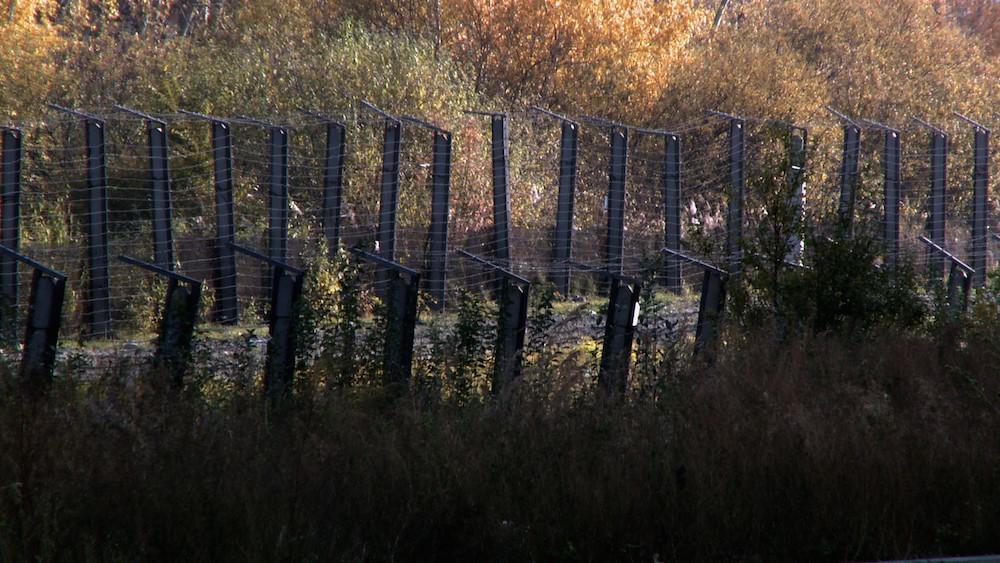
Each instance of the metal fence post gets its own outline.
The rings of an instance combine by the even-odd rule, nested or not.
[[[726,294],[726,276],[716,269],[705,268],[699,306],[694,349],[694,356],[713,354],[715,344],[718,340],[719,330],[719,322],[724,310]]]
[[[16,252],[19,252],[20,229],[21,164],[23,159],[23,146],[22,131],[15,129],[2,128],[0,132],[2,136],[2,153],[0,153],[0,202],[2,206],[0,213],[0,244]],[[19,281],[16,257],[4,254],[0,258],[0,332],[4,340],[13,341],[16,337],[16,311],[18,303]]]
[[[340,123],[328,121],[326,125],[326,149],[324,167],[323,202],[322,206],[323,228],[329,257],[333,257],[339,248],[340,238],[340,223],[342,211],[343,178],[346,150],[346,126]]]
[[[900,163],[901,143],[899,131],[885,127],[884,132],[884,204],[885,208],[884,241],[887,255],[886,260],[887,265],[896,265],[900,249],[899,235],[900,229],[899,219],[900,209]]]
[[[678,135],[668,134],[664,136],[665,150],[664,174],[663,178],[665,225],[665,247],[680,252],[681,225],[681,142]],[[665,257],[666,286],[675,293],[680,293],[682,289],[681,274],[681,261],[675,256],[668,253]]]
[[[970,259],[970,265],[974,270],[972,284],[979,287],[986,282],[987,255],[987,228],[988,214],[987,207],[989,172],[989,139],[990,131],[984,127],[976,125],[974,129],[973,198],[972,235]]]
[[[501,299],[499,308],[498,331],[496,343],[493,385],[493,393],[497,392],[521,375],[529,296],[531,284],[526,279],[503,275],[499,293]]]
[[[37,392],[43,390],[51,381],[54,367],[64,299],[66,277],[36,270],[33,275],[24,348],[20,370],[21,378],[31,389]]]
[[[928,251],[948,260],[950,264],[949,275],[946,291],[948,310],[955,318],[967,310],[973,276],[975,272],[973,268],[965,263],[930,239],[921,235],[918,239],[928,247]]]
[[[266,395],[272,400],[276,400],[290,392],[294,376],[296,353],[298,304],[301,297],[305,272],[248,247],[233,243],[231,249],[255,259],[271,268],[270,295],[270,306],[268,316],[269,335],[264,385]]]
[[[5,246],[0,245],[0,252],[9,257],[26,264],[34,270],[26,324],[22,359],[19,371],[20,379],[31,394],[37,396],[43,393],[51,381],[56,357],[56,352],[61,322],[65,290],[66,275],[51,269]]]
[[[277,261],[285,261],[287,256],[288,226],[288,152],[289,148],[288,133],[286,128],[271,126],[269,130],[269,198],[268,202],[269,214],[267,251],[270,258]]]
[[[445,291],[446,287],[445,278],[447,266],[447,253],[448,237],[452,134],[442,131],[433,131],[433,158],[431,176],[431,218],[429,232],[429,246],[427,256],[428,265],[426,277],[426,289],[434,299],[433,307],[439,311],[444,309],[446,300]]]
[[[742,268],[742,237],[743,203],[745,188],[745,133],[746,123],[744,119],[731,118],[729,133],[729,177],[726,254],[730,272],[738,273]]]
[[[491,119],[491,149],[494,233],[493,240],[494,259],[502,266],[509,267],[511,257],[510,246],[509,155],[509,123],[508,116],[504,114],[492,114]]]
[[[171,271],[174,267],[172,224],[172,204],[171,199],[167,126],[165,122],[153,120],[146,120],[149,151],[154,251],[154,264]]]
[[[169,279],[157,343],[157,350],[154,360],[154,365],[163,365],[172,374],[175,387],[181,387],[190,357],[193,338],[196,325],[201,293],[201,282],[183,285],[175,279]]]
[[[297,328],[296,317],[305,277],[301,271],[294,271],[286,267],[274,265],[271,287],[271,300],[269,316],[269,339],[267,351],[267,368],[265,374],[265,390],[270,399],[275,400],[291,392],[294,376],[296,360]]]
[[[930,129],[930,190],[929,197],[927,230],[930,240],[935,241],[940,244],[944,244],[946,237],[946,201],[945,196],[948,147],[948,135],[941,130],[930,126],[920,120],[916,120]],[[931,285],[939,285],[943,279],[946,257],[928,247],[927,253],[928,265],[928,277]]]
[[[570,268],[565,262],[571,258],[575,191],[577,172],[578,124],[563,119],[561,127],[559,174],[559,186],[557,202],[552,278],[556,289],[564,296],[568,296],[570,291]]]
[[[947,294],[948,308],[949,312],[953,317],[957,317],[968,309],[969,299],[971,291],[972,279],[970,275],[953,262],[950,267],[947,288]]]
[[[502,266],[488,261],[463,250],[459,250],[457,254],[489,269],[496,273],[499,281],[497,295],[498,307],[497,330],[494,353],[494,365],[492,387],[492,392],[496,394],[521,375],[522,363],[522,355],[526,330],[528,301],[531,284],[529,280],[515,274]]]
[[[393,387],[403,387],[407,385],[411,376],[415,326],[417,317],[417,307],[420,275],[412,271],[406,272],[397,268],[390,271],[391,277],[386,301],[388,305],[387,314],[383,372],[386,384]]]
[[[88,336],[94,338],[110,338],[112,333],[111,324],[109,270],[108,221],[108,187],[106,163],[105,122],[95,118],[86,118],[84,122],[87,159],[87,241],[88,281],[84,319],[88,329]]]
[[[420,274],[416,271],[378,255],[353,247],[350,251],[364,259],[375,263],[384,276],[385,288],[383,294],[384,325],[385,329],[383,352],[383,381],[387,386],[397,389],[403,389],[408,385],[411,376],[415,326],[417,321],[417,308],[420,280]]]
[[[611,276],[610,291],[600,369],[598,376],[598,385],[609,395],[621,395],[626,391],[635,327],[638,321],[638,303],[642,284],[637,280],[620,276]]]
[[[163,368],[171,375],[173,387],[180,388],[183,384],[183,378],[186,372],[191,355],[191,347],[197,320],[202,286],[202,282],[156,264],[151,264],[123,254],[119,259],[126,263],[146,270],[166,278],[168,282],[159,327],[156,350],[153,359],[153,365]]]
[[[853,226],[856,191],[859,169],[860,140],[861,128],[852,123],[843,125],[843,152],[839,175],[840,193],[838,209],[839,228],[844,235],[848,237],[853,236]]]
[[[398,196],[400,165],[400,156],[402,125],[399,121],[386,118],[385,122],[384,133],[381,178],[380,183],[380,198],[379,221],[377,229],[377,250],[380,255],[388,260],[394,260],[394,252],[396,240],[396,217],[398,209]]]
[[[726,294],[726,284],[729,276],[728,272],[706,262],[665,247],[662,252],[699,267],[704,271],[699,308],[694,348],[694,356],[709,354],[709,362],[718,337],[720,320],[724,310]]]
[[[623,272],[624,241],[625,197],[627,166],[628,129],[623,127],[612,127],[610,131],[610,158],[607,214],[608,228],[606,241],[606,268],[609,274],[619,275]]]
[[[237,282],[236,257],[232,245],[235,241],[232,142],[230,125],[223,121],[211,120],[216,214],[215,264],[215,282],[216,297],[213,319],[216,323],[232,325],[238,323]]]

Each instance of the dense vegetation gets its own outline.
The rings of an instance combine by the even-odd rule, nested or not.
[[[995,552],[1000,518],[998,398],[996,304],[968,330],[914,333],[884,324],[864,336],[826,332],[779,343],[769,330],[734,334],[713,367],[648,356],[637,365],[635,387],[625,402],[605,401],[579,367],[580,358],[534,358],[519,385],[496,400],[469,393],[471,368],[424,380],[413,392],[397,398],[363,383],[328,382],[317,373],[299,378],[294,400],[274,409],[261,402],[258,387],[239,383],[251,367],[237,364],[211,384],[193,385],[180,397],[164,392],[165,374],[134,375],[124,369],[89,380],[61,376],[46,401],[31,403],[19,398],[7,377],[0,414],[0,550],[5,559],[156,560],[617,560],[690,559],[838,560]]]
[[[492,313],[479,297],[464,298],[450,324],[434,320],[418,351],[413,382],[404,394],[380,386],[380,327],[358,317],[374,300],[359,288],[352,267],[334,264],[313,275],[333,289],[303,311],[307,334],[324,340],[318,356],[306,357],[317,343],[307,340],[293,394],[277,403],[261,400],[260,353],[250,337],[222,361],[201,342],[182,392],[170,390],[170,373],[137,370],[127,357],[96,374],[64,361],[47,396],[37,401],[20,391],[12,370],[4,370],[0,417],[0,554],[6,560],[468,560],[845,560],[991,552],[997,549],[1000,496],[1000,382],[994,369],[1000,359],[1000,277],[976,295],[974,310],[960,319],[922,291],[909,269],[876,270],[870,241],[829,241],[807,262],[812,269],[790,270],[781,275],[782,307],[770,307],[765,288],[756,300],[737,300],[713,361],[692,360],[684,330],[651,293],[644,295],[631,382],[625,397],[609,398],[594,385],[596,350],[585,341],[559,345],[567,323],[600,315],[587,303],[554,309],[550,291],[535,293],[524,376],[499,395],[489,394]],[[765,287],[770,277],[750,272],[744,284]]]
[[[117,102],[154,110],[184,108],[218,112],[289,113],[300,105],[341,109],[360,98],[444,120],[463,108],[454,97],[473,96],[501,108],[537,102],[570,112],[599,115],[647,126],[684,122],[708,107],[805,122],[821,114],[824,103],[887,123],[916,114],[934,119],[956,111],[987,116],[997,105],[997,5],[987,0],[732,1],[718,27],[712,26],[716,2],[634,0],[629,2],[550,3],[539,0],[388,0],[360,3],[335,0],[218,0],[213,2],[124,0],[6,0],[6,17],[0,19],[4,40],[0,56],[0,113],[21,119],[39,115],[44,100],[91,108]]]
[[[542,283],[534,287],[523,377],[503,393],[489,393],[494,312],[482,293],[464,294],[450,315],[423,319],[412,384],[403,394],[381,388],[379,302],[345,254],[310,270],[295,392],[277,404],[261,400],[260,349],[250,332],[240,343],[201,336],[183,391],[169,388],[172,377],[123,356],[99,371],[81,369],[73,353],[64,354],[54,384],[41,400],[23,393],[12,365],[0,370],[0,560],[841,560],[1000,552],[1000,277],[974,294],[967,314],[948,307],[940,288],[927,288],[911,265],[878,269],[880,249],[871,239],[828,237],[813,218],[781,220],[785,185],[782,151],[763,154],[747,178],[763,212],[748,242],[746,274],[734,282],[722,337],[711,353],[693,360],[687,329],[675,313],[676,303],[645,285],[629,389],[624,397],[606,398],[593,382],[600,351],[601,301],[561,302]],[[732,2],[715,26],[717,2],[487,0],[215,0],[211,2],[136,0],[7,0],[0,24],[0,116],[14,123],[44,120],[44,100],[90,109],[123,103],[151,111],[197,110],[215,114],[290,115],[299,105],[335,111],[355,107],[359,98],[461,129],[460,111],[472,107],[516,110],[532,104],[655,127],[693,123],[709,108],[806,123],[821,119],[826,105],[896,125],[915,115],[944,120],[955,110],[989,120],[1000,96],[1000,5],[989,0],[749,0]],[[806,269],[784,265],[789,228],[807,238]],[[488,215],[488,199],[474,199],[458,182],[454,199],[467,210],[460,221]],[[482,142],[482,132],[465,131],[459,142]]]

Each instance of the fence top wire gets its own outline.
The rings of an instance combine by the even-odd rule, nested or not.
[[[894,134],[898,136],[900,133],[900,129],[872,120],[864,118],[859,118],[860,122],[865,124],[869,128],[881,130],[885,132],[890,134]]]
[[[226,125],[228,125],[228,120],[224,118],[214,116],[191,111],[180,109],[177,111],[181,114],[198,119],[219,123]]]
[[[382,117],[387,120],[400,124],[400,119],[397,117],[381,109],[376,106],[365,100],[360,100],[360,108],[374,113]]]
[[[489,117],[493,118],[498,117],[508,118],[509,114],[505,112],[492,112],[480,110],[463,110],[462,114],[475,115]]]
[[[828,105],[823,107],[829,112],[843,121],[847,124],[852,126],[858,129],[863,129],[863,127],[856,121],[845,114],[839,111]]]
[[[925,121],[917,117],[911,117],[911,121],[918,124],[934,133],[947,137],[949,136],[944,130]]]
[[[4,253],[29,266],[50,276],[62,280],[66,280],[68,275],[48,267],[34,260],[23,254],[17,252],[3,245],[0,245],[0,253]]]
[[[67,107],[52,103],[46,104],[50,108],[76,117],[82,119],[99,121],[104,122],[103,118],[99,116],[81,111],[76,109]]]
[[[952,114],[967,123],[978,129],[982,130],[987,133],[989,133],[990,129],[981,124],[967,116],[962,114],[958,112],[952,112]]]
[[[116,110],[144,119],[148,121],[157,123],[161,126],[166,126],[166,122],[150,114],[120,105],[115,105],[113,106]]]
[[[579,125],[577,122],[564,115],[552,111],[547,109],[536,106],[530,106],[529,111],[550,117],[573,126],[578,127]]]
[[[324,124],[330,123],[346,128],[345,120],[339,120],[327,114],[299,107],[296,110],[303,115],[315,119]]]
[[[414,124],[440,134],[450,138],[452,134],[451,132],[423,119],[408,115],[401,114],[397,117],[403,121]]]

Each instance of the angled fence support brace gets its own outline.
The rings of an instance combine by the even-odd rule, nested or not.
[[[642,286],[638,280],[612,274],[602,353],[600,369],[598,376],[598,385],[609,395],[622,395],[626,391],[635,329],[638,319],[638,303]]]
[[[222,121],[212,119],[211,124],[213,154],[216,222],[214,283],[216,296],[213,320],[220,324],[235,325],[238,321],[236,257],[232,245],[235,241],[232,141],[230,124]]]
[[[51,382],[54,367],[64,299],[66,278],[36,269],[33,276],[24,349],[21,367],[21,379],[32,389],[41,390]]]
[[[928,224],[928,236],[932,241],[946,241],[946,178],[948,147],[948,136],[942,131],[931,131],[930,152],[930,194]],[[940,254],[928,249],[928,276],[931,283],[936,285],[941,283],[944,272],[946,258]]]
[[[627,158],[628,130],[623,127],[612,127],[610,133],[610,154],[609,185],[607,201],[607,217],[608,225],[605,256],[607,272],[611,275],[621,275],[623,270],[625,211],[625,189],[627,169]]]
[[[947,288],[947,296],[949,313],[955,318],[968,310],[969,300],[971,293],[972,281],[972,277],[968,272],[961,268],[953,262],[950,267]]]
[[[509,188],[509,123],[508,116],[504,114],[493,114],[491,118],[491,157],[493,201],[493,257],[501,267],[509,267],[511,255],[510,246],[510,211]]]
[[[366,260],[375,262],[386,274],[387,287],[384,294],[385,310],[385,329],[383,355],[383,379],[387,386],[399,389],[407,387],[411,376],[414,335],[417,318],[417,305],[420,281],[419,273],[402,265],[385,259],[380,256],[357,249],[351,250]]]
[[[724,311],[726,295],[726,284],[729,276],[727,272],[705,262],[664,247],[663,252],[676,257],[703,269],[704,273],[698,315],[694,348],[694,357],[702,356],[711,361],[714,354],[714,350],[719,334],[719,323]]]
[[[326,150],[324,164],[323,202],[322,211],[323,229],[329,257],[333,257],[339,248],[340,240],[340,223],[342,212],[343,178],[346,150],[346,127],[340,123],[329,121],[326,125]]]
[[[420,276],[412,271],[407,272],[398,268],[391,268],[390,273],[390,282],[387,295],[388,308],[387,313],[383,373],[386,384],[395,388],[407,385],[411,376],[414,335],[417,316],[417,307]]]
[[[267,350],[267,367],[265,375],[265,387],[271,399],[276,399],[291,392],[295,369],[297,349],[297,317],[298,305],[301,299],[304,281],[304,274],[287,266],[274,266],[271,287],[271,302],[269,314],[269,340]]]
[[[970,297],[974,269],[944,249],[933,241],[921,235],[918,239],[927,246],[929,251],[949,261],[950,265],[947,286],[947,304],[950,315],[956,318],[967,311]]]
[[[269,197],[268,202],[269,216],[267,246],[268,255],[272,260],[284,262],[287,258],[288,224],[288,154],[289,148],[288,131],[285,127],[269,127]]]
[[[575,192],[577,172],[578,124],[564,120],[561,125],[560,157],[559,166],[559,186],[557,200],[552,277],[555,288],[564,296],[568,296],[570,289],[570,271],[566,263],[571,258]]]
[[[441,131],[433,131],[433,156],[431,176],[431,218],[429,232],[429,241],[427,258],[426,290],[432,297],[432,307],[439,311],[444,309],[446,300],[445,294],[446,287],[445,278],[447,266],[447,254],[448,236],[452,137],[450,133]]]
[[[108,217],[108,185],[106,163],[105,122],[94,118],[88,118],[84,121],[87,158],[87,244],[88,280],[84,317],[88,335],[92,338],[110,338],[112,334],[109,274]]]
[[[154,263],[161,268],[173,271],[174,265],[172,221],[172,203],[171,198],[167,124],[157,120],[146,120],[149,155],[149,163],[151,190],[154,254]]]
[[[52,379],[62,315],[66,281],[66,275],[46,267],[35,261],[5,246],[0,245],[0,253],[26,264],[34,270],[26,324],[22,357],[19,374],[22,382],[31,394],[37,396],[45,391]]]
[[[681,143],[679,135],[669,134],[664,136],[665,150],[663,185],[665,224],[665,248],[680,252],[681,228]],[[680,293],[682,289],[681,274],[681,262],[675,255],[665,254],[665,283],[668,289],[675,293]]]
[[[987,258],[987,230],[988,212],[987,207],[989,176],[989,141],[990,131],[984,127],[976,125],[974,129],[973,164],[973,197],[972,236],[970,258],[970,265],[974,270],[972,282],[977,287],[983,285],[986,280]]]
[[[167,279],[168,283],[160,321],[153,361],[154,366],[161,367],[172,376],[172,386],[180,389],[191,358],[193,336],[197,322],[202,286],[201,281],[177,273],[170,269],[122,255],[118,258],[122,261],[154,273]]]
[[[482,265],[494,271],[499,278],[497,332],[494,356],[495,356],[492,387],[492,393],[499,393],[510,383],[520,377],[522,368],[522,356],[526,331],[529,293],[531,285],[530,281],[509,271],[501,266],[487,261],[463,250],[458,250],[459,255]]]
[[[0,154],[0,202],[2,206],[0,213],[0,244],[16,252],[19,252],[20,234],[21,165],[23,158],[23,138],[20,129],[0,129],[2,137],[2,154]],[[13,342],[16,337],[16,313],[18,302],[19,283],[17,260],[14,256],[3,254],[0,258],[0,321],[0,340]]]
[[[715,270],[706,268],[704,272],[698,315],[694,349],[695,356],[708,354],[710,359],[714,352],[714,348],[719,336],[719,321],[724,311],[726,292],[726,276]]]
[[[254,250],[237,244],[231,244],[232,249],[271,266],[272,270],[270,297],[270,307],[268,316],[269,336],[264,384],[265,393],[268,398],[275,401],[291,393],[295,370],[297,335],[297,312],[302,293],[305,272]]]
[[[886,254],[886,264],[891,265],[896,265],[900,250],[899,234],[900,230],[900,165],[901,143],[899,131],[886,128],[884,132],[884,151],[883,155],[884,177],[884,204],[885,208],[884,223],[884,242]]]
[[[843,235],[849,237],[853,235],[853,229],[856,189],[859,171],[860,138],[861,130],[857,125],[850,123],[843,126],[843,151],[839,176],[840,193],[838,209],[838,227]]]
[[[746,123],[744,119],[731,118],[729,133],[729,179],[726,250],[727,263],[730,271],[736,273],[740,272],[742,268],[742,237],[743,203],[745,188],[745,135]]]
[[[383,381],[386,386],[399,390],[408,386],[411,376],[415,326],[417,321],[417,308],[420,280],[420,274],[416,271],[377,255],[356,248],[351,251],[364,259],[375,263],[385,273],[386,287],[384,293],[385,329],[383,353]]]
[[[494,392],[502,389],[512,381],[520,377],[522,368],[522,356],[525,340],[529,295],[531,285],[529,281],[521,277],[510,275],[502,275],[499,293],[500,297],[497,340],[496,342],[493,387]]]
[[[792,223],[793,231],[786,239],[786,244],[788,251],[785,257],[785,262],[792,264],[801,264],[803,245],[801,231],[805,217],[805,185],[804,178],[807,154],[808,132],[805,128],[793,127],[790,133],[789,162],[789,192],[788,205],[794,214]]]

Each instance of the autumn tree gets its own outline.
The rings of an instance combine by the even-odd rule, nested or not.
[[[45,98],[52,87],[58,67],[57,53],[64,47],[64,41],[51,21],[51,3],[43,0],[8,0],[7,9],[0,21],[0,34],[4,39],[0,44],[0,112],[0,118],[20,118],[30,114],[34,105]]]

